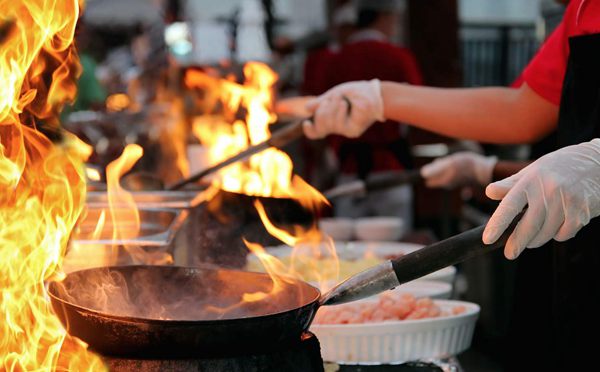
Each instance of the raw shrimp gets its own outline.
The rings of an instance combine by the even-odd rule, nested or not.
[[[420,319],[454,315],[462,313],[466,310],[464,306],[457,306],[448,311],[443,311],[431,298],[427,297],[417,299],[412,294],[403,294],[399,295],[390,292],[379,295],[377,301],[338,305],[319,309],[314,320],[314,324],[354,324],[415,319]]]

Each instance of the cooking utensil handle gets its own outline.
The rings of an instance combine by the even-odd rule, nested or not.
[[[371,180],[366,180],[366,191],[368,192],[380,190],[384,190],[392,187],[397,186],[408,184],[416,184],[420,183],[424,181],[419,169],[413,170],[408,170],[382,176],[376,178]]]
[[[485,226],[480,226],[433,244],[427,246],[394,260],[389,260],[355,275],[335,287],[323,296],[320,301],[320,305],[331,305],[344,303],[362,299],[393,288],[399,285],[421,277],[446,267],[457,264],[471,258],[491,252],[498,248],[503,247],[524,213],[522,211],[513,221],[500,238],[494,244],[486,245],[482,242],[482,236]]]
[[[523,214],[519,214],[513,221],[499,239],[494,243],[487,245],[483,243],[482,238],[485,224],[436,243],[427,246],[414,252],[391,261],[397,279],[400,284],[416,279],[428,274],[444,268],[493,251],[506,245],[507,240]]]

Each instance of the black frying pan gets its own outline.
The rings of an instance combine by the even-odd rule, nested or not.
[[[232,309],[220,316],[217,312],[203,310],[205,305],[227,308],[239,302],[243,293],[270,289],[273,283],[267,274],[222,269],[161,266],[123,266],[88,269],[70,273],[61,283],[53,282],[49,284],[48,289],[53,309],[70,334],[79,338],[89,344],[90,348],[106,356],[153,358],[178,358],[223,355],[255,352],[292,343],[300,339],[302,332],[307,329],[318,306],[319,291],[307,283],[296,281],[286,289],[282,295],[246,306]],[[115,310],[114,303],[119,303],[120,297],[114,293],[109,297],[104,307],[96,284],[106,282],[107,274],[112,278],[122,277],[120,289],[127,285],[131,308]],[[147,301],[152,301],[169,309],[161,314],[175,315],[176,319],[160,319],[161,310]]]
[[[135,266],[89,269],[68,274],[62,283],[49,283],[49,293],[54,310],[70,334],[88,343],[91,348],[105,355],[136,357],[171,358],[259,351],[296,342],[309,327],[319,306],[336,304],[356,300],[379,293],[446,267],[504,246],[517,220],[496,243],[487,246],[482,243],[483,225],[369,269],[350,278],[322,296],[317,289],[304,282],[296,280],[277,296],[232,310],[217,317],[214,312],[203,311],[205,304],[224,308],[239,302],[242,294],[268,290],[273,284],[267,274],[231,270],[153,266]],[[107,272],[116,288],[128,288],[130,309],[117,309],[111,299],[101,306],[101,301],[107,297],[98,296],[97,285],[107,283]],[[156,307],[145,304],[148,299],[156,300],[158,304],[170,309],[170,319],[161,319],[156,314]]]

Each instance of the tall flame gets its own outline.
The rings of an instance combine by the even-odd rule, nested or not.
[[[261,202],[257,200],[255,206],[262,222],[268,232],[273,236],[293,248],[289,262],[284,263],[275,257],[268,254],[264,248],[257,244],[246,242],[246,246],[253,253],[263,266],[265,271],[270,275],[274,283],[273,292],[279,291],[285,282],[289,282],[288,277],[306,281],[310,279],[323,291],[330,289],[331,284],[337,282],[339,278],[339,262],[334,242],[330,237],[325,235],[314,225],[307,229],[297,226],[292,233],[273,224]],[[318,264],[320,260],[326,257],[332,264],[325,268]]]
[[[86,154],[85,147],[72,136],[65,135],[61,145],[54,144],[40,129],[56,138],[60,133],[58,117],[64,103],[72,99],[76,91],[74,77],[78,69],[77,57],[72,43],[80,5],[77,0],[30,0],[24,1],[0,0],[0,12],[10,28],[0,42],[0,176],[0,317],[0,370],[14,371],[31,370],[66,370],[71,371],[104,369],[100,359],[87,351],[84,343],[67,335],[58,318],[53,313],[45,293],[45,281],[59,277],[61,262],[72,230],[82,210],[85,199],[85,173],[83,165]]]
[[[278,76],[264,63],[250,62],[244,66],[245,83],[237,84],[231,78],[219,79],[208,72],[190,71],[186,74],[186,84],[190,87],[203,88],[206,106],[220,108],[212,110],[215,114],[200,116],[194,119],[193,133],[209,151],[209,162],[215,163],[237,154],[248,147],[269,139],[271,135],[269,127],[278,119],[273,112],[274,101],[273,88]],[[315,225],[308,229],[298,227],[291,233],[274,225],[270,220],[264,207],[259,201],[255,206],[268,233],[295,249],[290,263],[285,263],[272,256],[260,245],[245,241],[247,247],[260,262],[274,283],[270,293],[260,292],[245,294],[244,302],[259,301],[278,294],[294,282],[292,278],[303,279],[299,267],[310,270],[322,290],[338,279],[339,269],[335,247],[332,240],[322,235]],[[298,176],[293,174],[293,162],[285,152],[275,148],[270,148],[251,157],[248,163],[235,163],[221,170],[213,183],[227,191],[251,195],[294,199],[305,208],[316,213],[327,201],[324,196]],[[330,257],[333,264],[323,273],[318,263],[322,256]],[[245,109],[246,114],[244,120],[239,119],[240,108]]]
[[[273,111],[273,87],[278,77],[266,64],[251,61],[244,66],[245,84],[238,84],[228,79],[219,79],[202,72],[191,70],[186,74],[186,84],[191,87],[197,87],[205,90],[210,105],[217,107],[220,101],[222,111],[217,115],[206,115],[195,118],[193,125],[194,134],[209,151],[209,161],[213,164],[237,154],[248,147],[263,142],[271,137],[269,126],[278,120]],[[304,192],[306,184],[301,178],[293,174],[293,164],[287,153],[275,148],[270,148],[251,157],[249,163],[236,163],[220,171],[217,180],[223,190],[250,195],[290,198],[306,201],[310,204],[319,204],[327,201],[316,190]],[[245,120],[236,119],[236,114],[240,113],[240,107],[246,110]],[[217,99],[211,98],[216,95]]]

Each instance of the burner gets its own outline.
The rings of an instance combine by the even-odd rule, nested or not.
[[[154,359],[150,356],[146,359],[129,359],[106,357],[104,359],[111,372],[128,372],[132,371],[149,372],[188,372],[195,371],[218,372],[222,371],[233,372],[270,372],[274,371],[297,372],[324,372],[323,362],[320,352],[320,345],[317,338],[312,334],[306,334],[300,342],[283,350],[267,352],[260,354],[243,355],[226,358],[206,358],[198,359],[168,360]]]

